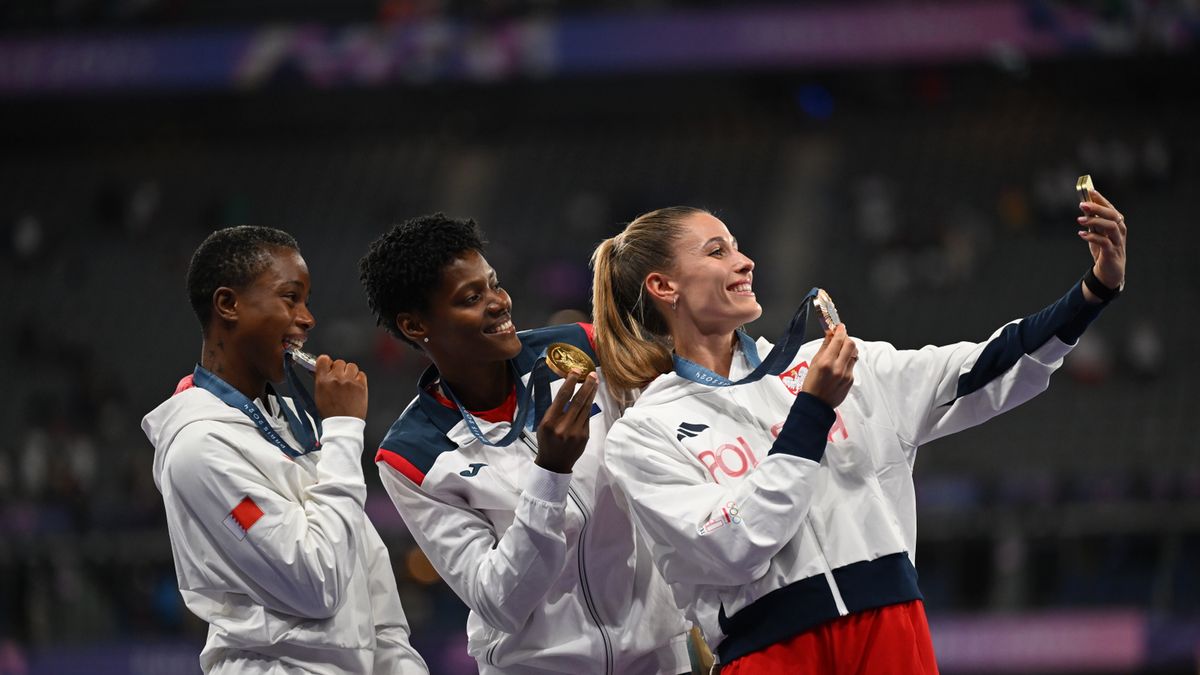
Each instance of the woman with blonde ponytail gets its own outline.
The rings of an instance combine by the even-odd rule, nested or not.
[[[597,345],[599,358],[605,364],[605,377],[611,392],[623,392],[644,387],[658,376],[672,369],[671,351],[668,327],[655,306],[645,300],[641,281],[653,270],[671,260],[672,248],[682,231],[678,223],[689,216],[707,212],[689,207],[671,207],[646,214],[633,221],[622,233],[601,243],[592,256],[595,278],[593,303],[595,328],[607,338]]]
[[[593,256],[596,339],[610,390],[645,389],[608,433],[604,463],[665,580],[724,665],[722,675],[937,673],[937,667],[913,564],[916,534],[912,467],[920,444],[982,422],[1039,394],[1077,340],[1124,284],[1125,220],[1103,196],[1093,192],[1096,203],[1081,204],[1080,235],[1089,245],[1094,266],[1063,297],[1041,311],[1003,326],[984,342],[909,350],[850,337],[840,323],[818,340],[803,343],[804,314],[799,313],[779,345],[752,339],[739,328],[762,314],[753,291],[754,266],[723,222],[707,211],[686,207],[663,208],[638,217],[620,234],[602,243]]]

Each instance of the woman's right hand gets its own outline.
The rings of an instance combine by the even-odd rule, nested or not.
[[[355,363],[332,359],[327,355],[322,355],[317,358],[314,374],[314,397],[318,412],[322,418],[341,416],[349,416],[365,420],[368,407],[368,388],[366,374],[359,369]]]
[[[598,379],[595,373],[589,373],[576,392],[575,388],[581,377],[575,372],[569,372],[537,429],[538,451],[535,463],[545,469],[557,473],[570,473],[575,463],[583,453],[590,435],[591,408],[598,390]]]
[[[853,369],[858,357],[856,344],[848,335],[844,324],[839,324],[827,332],[824,341],[813,358],[801,390],[816,397],[834,409],[844,401],[853,383]]]

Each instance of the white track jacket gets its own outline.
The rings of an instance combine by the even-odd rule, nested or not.
[[[688,626],[602,470],[603,439],[618,410],[599,395],[594,406],[588,446],[570,474],[558,474],[536,467],[537,436],[528,428],[509,444],[495,448],[477,440],[457,408],[449,408],[429,393],[428,386],[438,374],[431,368],[419,381],[417,396],[388,432],[377,455],[382,481],[410,530],[438,572],[470,609],[467,630],[470,650],[484,675],[495,673],[601,675],[675,674],[689,671],[686,641]],[[524,349],[512,364],[525,381],[550,342],[570,342],[595,357],[588,335],[591,326],[570,324],[520,333]],[[493,443],[505,437],[512,424],[477,417],[480,432]],[[563,381],[552,375],[551,398]]]
[[[154,477],[163,498],[181,595],[189,610],[210,624],[207,643],[199,657],[204,672],[212,674],[428,674],[425,662],[409,645],[409,633],[386,548],[362,509],[366,492],[361,465],[364,421],[347,416],[324,419],[320,449],[293,459],[264,439],[248,417],[201,387],[189,387],[187,378],[178,392],[143,418],[142,427],[155,448]],[[294,447],[300,446],[272,402],[262,410],[271,426]]]
[[[1038,313],[1004,326],[986,341],[902,351],[884,342],[860,342],[853,387],[837,411],[799,389],[820,342],[805,343],[783,368],[756,381],[717,387],[674,372],[658,377],[610,431],[605,459],[654,555],[657,566],[725,663],[850,613],[920,598],[915,571],[916,518],[912,470],[919,445],[977,424],[1028,400],[1045,389],[1051,374],[1102,306],[1086,304],[1078,284],[1062,299]],[[762,359],[773,346],[760,339],[756,345]],[[734,380],[750,372],[744,362]]]

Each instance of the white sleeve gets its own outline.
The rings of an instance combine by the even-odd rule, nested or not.
[[[813,492],[809,482],[820,467],[819,461],[783,452],[773,452],[741,481],[728,486],[714,482],[704,467],[665,431],[652,421],[626,416],[611,429],[605,447],[606,467],[625,494],[633,520],[648,543],[661,573],[669,583],[742,586],[765,574],[774,555],[794,537],[811,507]],[[726,524],[710,529],[706,525],[724,520]],[[733,508],[740,523],[728,520]]]
[[[373,673],[394,673],[402,675],[427,675],[429,671],[425,662],[410,644],[410,629],[400,599],[389,555],[385,545],[371,522],[364,514],[364,537],[368,559],[369,591],[373,619],[376,635]]]
[[[218,582],[230,591],[244,593],[272,611],[310,619],[324,619],[333,616],[342,603],[355,568],[365,496],[365,486],[360,461],[363,444],[363,420],[350,417],[335,417],[324,420],[317,482],[307,488],[300,503],[280,493],[273,483],[235,449],[240,437],[224,435],[221,428],[205,424],[186,427],[174,441],[164,480],[170,488],[168,508],[181,510],[180,517],[200,523],[221,559],[234,573]],[[240,508],[239,515],[249,525],[242,538],[231,534],[234,508]],[[192,560],[188,564],[209,567],[205,560]]]
[[[382,481],[410,531],[437,571],[465,603],[490,625],[508,633],[518,632],[543,601],[553,582],[561,576],[566,561],[565,508],[571,475],[551,472],[531,463],[512,523],[502,537],[497,537],[493,524],[480,512],[455,497],[440,498],[429,494],[386,462],[378,462]]]
[[[913,447],[981,423],[1032,398],[1046,389],[1051,376],[1087,326],[1100,312],[1104,305],[1087,304],[1077,283],[1065,296],[1039,312],[1001,327],[985,342],[926,347],[919,350],[899,350],[884,342],[860,342],[860,367],[866,367],[877,381],[901,438]]]

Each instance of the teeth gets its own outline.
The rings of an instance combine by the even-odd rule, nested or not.
[[[507,320],[501,324],[488,330],[487,333],[496,333],[505,331],[509,330],[513,328],[513,324],[511,320]]]
[[[284,342],[285,345],[295,350],[300,350],[303,348],[304,342],[299,340],[291,339],[285,339]]]
[[[734,286],[733,289],[734,292],[750,292],[752,287],[750,283],[742,283]]]

